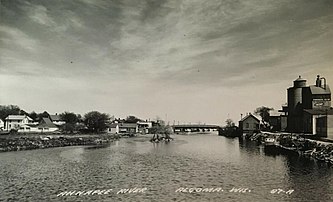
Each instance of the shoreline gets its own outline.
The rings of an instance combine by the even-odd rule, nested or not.
[[[257,133],[248,137],[244,137],[251,141],[256,141],[260,144],[264,145],[264,147],[269,154],[270,152],[277,153],[296,154],[302,156],[309,159],[314,159],[318,161],[327,163],[329,166],[333,164],[333,141],[328,139],[321,139],[319,138],[315,139],[307,137],[301,134],[291,134],[276,133],[274,138],[276,141],[275,145],[266,147],[264,140],[269,135],[262,133]]]
[[[28,150],[42,149],[59,147],[76,146],[98,146],[108,144],[120,138],[120,136],[115,134],[81,134],[73,135],[61,134],[57,135],[51,134],[31,134],[27,135],[6,135],[0,136],[0,153],[3,152],[19,151]]]

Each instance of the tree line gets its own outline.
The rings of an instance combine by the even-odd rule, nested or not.
[[[59,114],[60,120],[66,122],[60,126],[60,129],[65,132],[72,133],[78,131],[83,131],[97,133],[104,132],[107,128],[109,123],[111,123],[111,118],[109,114],[96,111],[92,111],[88,112],[82,116],[73,112],[66,111]],[[8,115],[26,115],[33,119],[36,122],[40,121],[44,118],[50,118],[50,114],[45,111],[41,113],[37,113],[33,111],[29,113],[21,109],[16,105],[0,105],[0,117],[4,122]],[[136,123],[142,120],[134,116],[129,116],[125,119],[119,120],[128,123]]]

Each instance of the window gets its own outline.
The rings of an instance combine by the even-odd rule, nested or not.
[[[249,123],[246,123],[246,128],[249,128]]]

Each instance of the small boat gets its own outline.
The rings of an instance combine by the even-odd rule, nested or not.
[[[299,154],[297,155],[301,154],[299,153],[297,148],[292,146],[293,147],[288,146],[284,146],[279,144],[278,146],[277,144],[277,146],[279,150],[279,152],[287,154]]]
[[[267,149],[276,149],[277,142],[275,138],[269,137],[268,137],[264,139],[264,148]]]

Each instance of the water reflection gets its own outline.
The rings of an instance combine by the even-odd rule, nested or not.
[[[237,138],[226,138],[217,136],[191,135],[187,136],[176,136],[174,141],[167,143],[151,143],[148,138],[129,138],[116,141],[106,147],[90,149],[86,147],[72,147],[30,151],[0,153],[2,175],[0,175],[0,200],[31,201],[59,201],[55,194],[65,190],[114,189],[137,187],[146,187],[149,191],[144,194],[127,194],[121,195],[113,194],[102,196],[86,196],[61,198],[62,201],[173,201],[302,201],[313,200],[330,201],[332,197],[332,183],[331,168],[325,167],[313,161],[305,161],[295,156],[269,154],[261,147],[252,142],[248,142]],[[174,192],[180,187],[221,187],[225,189],[225,193],[194,193],[190,194]],[[271,195],[270,191],[277,188],[286,189],[296,189],[292,195]],[[234,194],[227,191],[234,187],[247,187],[253,190],[250,194]]]
[[[288,155],[286,159],[287,161],[287,173],[289,181],[291,187],[295,187],[296,190],[299,189],[299,191],[292,195],[295,200],[306,201],[333,201],[332,188],[332,170],[325,164],[309,159],[303,157],[299,157],[294,155]]]

